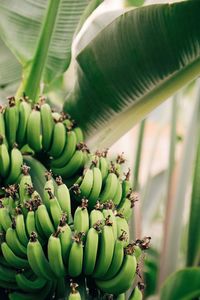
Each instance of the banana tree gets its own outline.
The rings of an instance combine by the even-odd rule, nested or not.
[[[140,278],[137,262],[141,255],[141,251],[149,247],[150,237],[140,238],[129,244],[127,235],[129,231],[127,223],[131,215],[130,208],[137,199],[136,194],[131,189],[128,172],[125,178],[119,180],[123,158],[118,156],[116,163],[108,161],[105,150],[97,151],[109,147],[136,124],[145,118],[151,111],[184,86],[198,77],[200,73],[200,1],[192,0],[171,3],[147,5],[142,7],[143,1],[125,1],[124,9],[101,11],[106,5],[106,1],[96,0],[46,0],[38,1],[18,0],[2,0],[0,4],[1,70],[1,87],[22,79],[13,97],[9,97],[9,104],[7,108],[1,108],[0,144],[1,184],[0,221],[2,229],[2,243],[1,268],[9,277],[1,278],[0,284],[2,288],[12,290],[9,294],[10,299],[40,298],[45,299],[53,295],[57,298],[102,299],[108,294],[121,299],[125,298],[125,293],[130,287],[135,288],[128,299],[141,299],[141,283],[137,286],[133,285],[134,277]],[[198,297],[200,293],[196,279],[199,273],[198,262],[199,241],[193,246],[189,244],[189,252],[194,254],[194,259],[188,253],[188,267],[193,266],[174,275],[166,281],[161,293],[161,299],[185,299],[184,297]],[[70,70],[69,66],[73,69],[74,85],[66,94],[63,100],[63,112],[54,112],[41,95],[45,94],[50,101],[52,90],[60,88]],[[199,204],[194,195],[191,215],[190,230],[194,230],[194,221],[197,217],[193,211]],[[182,289],[187,279],[192,283],[183,294]],[[175,279],[180,282],[174,293],[173,283]],[[12,268],[23,270],[16,275]],[[121,254],[121,259],[114,255],[115,251]],[[96,248],[96,257],[90,250]],[[72,241],[71,232],[75,233]],[[94,210],[94,221],[91,215]]]

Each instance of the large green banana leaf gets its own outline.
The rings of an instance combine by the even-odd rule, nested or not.
[[[77,54],[77,79],[76,84],[65,104],[65,108],[85,130],[88,143],[92,148],[109,146],[163,101],[187,83],[197,77],[200,73],[200,1],[196,0],[169,4],[157,4],[134,9],[127,12],[117,18],[105,28]]]
[[[168,278],[165,282],[161,290],[161,293],[160,300],[182,300],[197,299],[200,295],[200,286],[199,282],[200,276],[200,268],[196,268],[194,267],[192,268],[186,268],[182,270],[178,271],[174,273],[170,276]]]
[[[25,69],[25,82],[28,77],[28,84],[23,84],[26,88],[27,93],[34,97],[31,93],[31,89],[37,89],[42,75],[46,83],[50,82],[56,77],[62,74],[67,68],[70,62],[71,56],[71,45],[74,33],[79,22],[82,14],[90,0],[33,0],[0,0],[0,33],[2,38],[7,45],[16,56]]]

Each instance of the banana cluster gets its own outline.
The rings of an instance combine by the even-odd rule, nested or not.
[[[131,216],[134,204],[138,199],[138,195],[133,190],[129,179],[130,175],[130,169],[126,174],[122,174],[123,155],[119,155],[115,161],[109,161],[106,151],[90,154],[88,148],[84,143],[82,131],[67,114],[54,112],[42,98],[34,108],[25,96],[17,105],[14,98],[10,97],[8,106],[0,109],[0,179],[1,183],[0,196],[0,234],[1,238],[0,259],[0,287],[7,291],[9,299],[111,299],[125,299],[125,293],[137,278],[139,270],[138,263],[142,255],[142,251],[149,248],[150,236],[141,240],[131,241],[128,222]],[[130,299],[138,300],[142,299],[141,288],[135,287]]]

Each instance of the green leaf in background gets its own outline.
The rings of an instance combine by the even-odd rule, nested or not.
[[[64,107],[86,132],[87,141],[92,148],[109,146],[142,119],[151,111],[176,91],[200,74],[200,54],[199,50],[200,44],[200,1],[191,0],[185,2],[147,6],[131,10],[116,19],[104,29],[78,54],[77,59],[79,65],[77,82]]]
[[[37,88],[38,82],[39,82],[43,73],[44,81],[47,83],[51,82],[54,78],[59,76],[68,68],[71,58],[71,45],[73,36],[82,14],[90,0],[58,0],[54,1],[42,0],[33,0],[35,1],[21,0],[16,1],[14,0],[2,0],[0,3],[0,33],[4,41],[19,60],[25,69],[25,81],[27,77],[31,81],[33,90]],[[29,93],[30,88],[29,84],[24,84]]]
[[[187,265],[190,266],[198,266],[200,262],[200,215],[199,217],[200,211],[200,137],[199,135],[200,131],[198,130],[198,144],[196,157],[193,184],[192,194],[191,205],[189,223],[188,238],[187,259]],[[199,82],[199,86],[198,101],[200,101],[200,80]],[[197,128],[200,127],[200,124],[197,124]],[[199,119],[198,118],[198,123],[199,123]]]
[[[4,87],[9,85],[15,82],[20,80],[21,76],[22,69],[19,63],[16,59],[14,55],[12,53],[6,46],[2,40],[1,38],[0,40],[0,88],[4,88]]]
[[[200,277],[200,268],[196,268],[195,267],[191,268],[186,268],[182,270],[178,271],[174,273],[170,276],[168,278],[165,282],[161,290],[160,300],[189,300],[194,298],[200,296],[200,285],[199,281]]]

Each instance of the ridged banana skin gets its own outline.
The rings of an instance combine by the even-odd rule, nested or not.
[[[123,215],[127,221],[129,220],[132,214],[131,202],[130,201],[128,198],[125,198],[123,202],[118,209],[118,212],[123,214]]]
[[[6,232],[6,237],[5,235],[6,241],[6,242],[15,255],[20,256],[18,257],[26,258],[27,256],[26,246],[25,248],[20,242],[17,236],[16,230],[10,227]]]
[[[70,250],[68,266],[68,272],[69,276],[73,277],[77,277],[81,274],[82,270],[83,262],[83,246],[82,242],[78,243],[75,241],[74,241]]]
[[[52,234],[56,231],[55,230],[50,217],[47,210],[45,204],[44,206],[43,204],[39,206],[36,212],[37,216],[38,214],[38,219],[41,226],[42,230],[46,237],[47,238],[49,238],[51,234]]]
[[[53,158],[57,158],[60,156],[64,149],[66,140],[66,130],[64,124],[60,122],[59,122],[55,124],[53,134],[51,147],[49,151],[49,155],[53,157]]]
[[[122,181],[122,199],[125,199],[127,195],[131,190],[132,189],[132,185],[130,181],[131,180],[126,180]]]
[[[142,291],[141,293],[140,289],[136,286],[132,292],[129,298],[129,300],[142,300],[143,298]]]
[[[114,194],[113,202],[116,206],[119,205],[120,202],[122,197],[122,185],[120,181],[118,179],[118,184],[115,195]]]
[[[51,217],[53,221],[55,229],[56,228],[57,228],[59,224],[63,213],[59,203],[56,197],[55,197],[51,199],[50,200],[50,209]]]
[[[5,145],[8,146],[7,140],[6,138],[5,123],[5,114],[4,109],[1,105],[0,108],[0,135],[3,136]]]
[[[20,202],[22,205],[28,200],[30,200],[30,195],[28,193],[28,188],[26,187],[30,186],[33,187],[32,180],[30,175],[23,175],[21,178],[19,186],[19,190]]]
[[[108,176],[107,176],[104,188],[101,194],[100,195],[100,202],[103,203],[109,200],[113,200],[115,194],[118,186],[118,179],[116,175],[117,174],[111,173],[110,172]]]
[[[103,214],[102,211],[95,209],[93,209],[90,213],[89,219],[90,227],[92,227],[99,221],[104,221],[105,219]]]
[[[100,240],[98,254],[99,252],[97,259],[95,268],[93,276],[96,278],[102,278],[107,272],[111,264],[114,250],[114,243],[115,245],[114,239],[112,226],[109,226],[105,225],[100,236]]]
[[[6,242],[3,242],[1,245],[1,249],[4,257],[5,259],[8,263],[11,266],[18,269],[21,269],[29,267],[29,265],[28,260],[21,258],[15,255]]]
[[[66,138],[65,146],[62,153],[59,158],[53,159],[51,162],[51,168],[58,168],[62,167],[67,164],[74,154],[76,150],[77,141],[76,134],[72,131],[71,131],[67,133]]]
[[[28,239],[27,235],[26,230],[25,222],[23,214],[18,214],[15,219],[16,225],[16,229],[17,235],[19,239],[19,240],[22,244],[23,245],[26,247],[28,243]]]
[[[63,277],[65,274],[65,269],[62,258],[62,252],[60,240],[59,238],[52,235],[51,235],[48,241],[47,251],[48,253],[48,258],[50,266],[57,278]]]
[[[40,152],[42,148],[41,137],[41,118],[40,111],[33,109],[30,114],[28,121],[27,128],[27,141],[30,147],[36,152]]]
[[[45,205],[46,206],[48,211],[50,211],[50,198],[48,192],[49,188],[54,195],[54,183],[52,178],[48,179],[50,180],[47,180],[44,186],[43,197],[43,201]]]
[[[122,241],[118,240],[116,240],[115,243],[114,251],[112,261],[110,266],[104,278],[105,280],[113,278],[118,272],[120,269],[122,265],[124,257],[124,245]]]
[[[76,135],[77,140],[77,144],[83,142],[84,141],[84,137],[83,132],[80,127],[77,127],[73,129],[73,130]]]
[[[82,299],[80,293],[78,291],[75,293],[70,293],[68,299],[69,300],[81,300]]]
[[[5,144],[1,144],[0,147],[0,176],[4,178],[8,175],[10,166],[10,157],[7,146]]]
[[[45,103],[46,104],[41,105],[40,112],[41,116],[42,132],[42,146],[44,151],[48,151],[51,145],[52,137],[53,135],[54,125],[55,127],[54,122],[52,115],[51,108],[49,104]]]
[[[52,295],[49,294],[51,294],[51,290],[53,290],[56,288],[54,287],[55,281],[47,281],[47,282],[43,288],[39,291],[34,293],[28,293],[16,292],[9,293],[9,300],[36,300],[34,299],[40,300],[51,299]]]
[[[17,273],[15,279],[16,277],[16,282],[18,286],[22,291],[29,292],[36,292],[43,288],[48,280],[41,278],[37,277],[36,279],[32,280],[28,279],[23,273]]]
[[[5,181],[6,184],[11,184],[16,183],[21,173],[21,169],[23,162],[23,158],[21,152],[17,148],[13,148],[11,152],[11,156],[10,158],[11,164],[8,176]]]
[[[106,293],[117,295],[124,293],[130,288],[132,284],[135,277],[136,271],[137,262],[136,261],[135,256],[131,255],[125,255],[123,263],[121,268],[117,275],[113,278],[112,279],[103,281],[104,280],[95,280],[97,287],[101,290]]]
[[[47,280],[51,280],[55,277],[53,272],[50,267],[48,260],[46,258],[41,245],[38,240],[34,241],[29,241],[28,245],[27,246],[27,255],[30,266],[34,273],[39,277],[41,277]]]
[[[18,127],[19,119],[19,111],[17,106],[15,104],[14,106],[8,107],[7,107],[5,112],[6,130],[6,135],[9,146],[12,148],[14,144],[16,141],[16,136]]]
[[[114,212],[110,209],[103,209],[103,213],[105,220],[109,215],[110,217],[110,219],[112,222],[113,235],[115,240],[117,239],[117,225],[116,218]]]
[[[125,231],[127,235],[127,239],[128,240],[124,241],[124,246],[127,246],[129,242],[130,238],[130,235],[129,226],[125,218],[117,216],[116,215],[117,229],[117,237],[119,238],[123,231]]]
[[[20,147],[26,144],[27,142],[27,135],[26,137],[27,129],[27,125],[30,113],[31,113],[31,105],[28,103],[24,101],[22,101],[19,105],[19,123],[17,131],[17,142]]]
[[[7,207],[0,207],[0,223],[4,230],[5,231],[10,227],[11,227],[12,222],[11,217],[9,213],[9,209],[8,211]]]
[[[60,184],[62,185],[58,185],[56,192],[56,196],[62,210],[62,211],[66,213],[67,215],[68,221],[71,217],[71,204],[70,195],[68,187],[64,184]]]
[[[87,232],[89,229],[89,216],[87,208],[77,207],[77,208],[74,215],[74,230],[77,232],[82,232],[87,233]]]
[[[87,169],[86,171],[85,169],[85,175],[84,173],[82,181],[80,185],[81,194],[82,196],[87,198],[89,195],[92,189],[93,183],[93,171],[91,169]]]
[[[93,174],[93,183],[91,191],[88,197],[88,205],[90,209],[93,209],[96,203],[101,191],[102,185],[102,175],[100,169],[96,167],[95,166],[92,170]]]
[[[68,163],[61,168],[58,168],[52,167],[52,170],[54,174],[60,175],[65,179],[67,179],[71,177],[77,173],[82,167],[83,169],[84,163],[84,153],[80,150],[76,150],[74,154]]]
[[[95,266],[97,256],[99,237],[99,233],[94,228],[90,228],[87,235],[84,251],[84,261],[83,266],[84,274],[86,275],[90,275],[93,273]]]
[[[2,280],[6,282],[13,282],[13,283],[15,282],[15,278],[16,270],[12,269],[8,267],[6,267],[0,264],[0,281]]]
[[[109,167],[109,165],[107,159],[103,157],[100,157],[99,161],[99,165],[102,176],[102,182],[104,183],[108,175]]]
[[[26,222],[26,227],[28,235],[29,237],[33,231],[37,233],[35,221],[35,213],[34,211],[30,211],[27,213]]]
[[[61,246],[62,254],[62,258],[65,265],[66,266],[68,265],[68,261],[69,253],[71,248],[72,240],[72,233],[70,228],[68,224],[67,224],[61,228],[61,233],[59,235]]]

